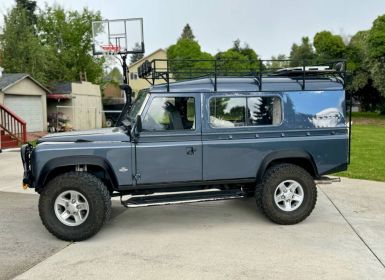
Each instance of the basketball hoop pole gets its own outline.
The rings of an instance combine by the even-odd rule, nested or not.
[[[121,57],[122,61],[123,79],[123,83],[129,85],[129,84],[128,67],[126,62],[127,56],[128,55],[122,55]]]

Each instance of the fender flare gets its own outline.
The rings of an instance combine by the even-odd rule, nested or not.
[[[118,188],[118,182],[116,176],[110,163],[106,160],[98,156],[81,155],[77,156],[66,156],[52,159],[45,163],[45,164],[41,170],[40,175],[36,178],[35,183],[36,188],[42,188],[45,184],[51,172],[56,169],[62,167],[81,165],[92,165],[97,166],[103,169],[106,173],[111,181],[114,188]]]
[[[306,160],[311,166],[316,177],[318,174],[317,167],[311,154],[304,150],[299,149],[297,150],[285,150],[275,151],[270,153],[265,156],[261,163],[258,171],[257,172],[257,182],[260,182],[265,172],[268,167],[273,161],[277,161],[282,160],[283,162],[286,160]]]

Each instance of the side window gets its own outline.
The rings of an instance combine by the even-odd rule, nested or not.
[[[210,99],[210,125],[215,128],[223,128],[249,126],[270,125],[275,125],[280,124],[282,120],[281,101],[279,97],[264,96],[266,97],[216,97]]]
[[[215,98],[211,98],[209,102],[210,104],[210,123],[212,127],[219,128],[235,127],[240,126],[245,126],[246,116],[246,98],[242,97],[217,97]]]
[[[266,96],[268,97],[251,97],[247,98],[248,120],[248,126],[269,125],[275,125],[280,124],[282,120],[281,103],[280,98],[276,97]]]
[[[144,117],[142,121],[142,129],[145,131],[155,131],[178,130],[195,130],[195,99],[192,97],[155,97],[153,100],[147,113]]]

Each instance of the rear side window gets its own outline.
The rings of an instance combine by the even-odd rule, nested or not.
[[[264,96],[260,97],[217,97],[211,98],[209,102],[210,106],[210,125],[215,128],[243,127],[246,126],[275,125],[280,124],[282,120],[281,99],[273,96]]]

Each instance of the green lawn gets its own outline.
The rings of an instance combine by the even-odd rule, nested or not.
[[[348,171],[335,174],[339,176],[344,176],[352,178],[365,179],[381,181],[385,181],[385,126],[383,125],[367,124],[357,125],[352,126],[352,147],[351,162]],[[354,124],[354,117],[353,122]]]
[[[380,115],[379,113],[373,112],[353,112],[352,114],[353,120],[356,119],[361,118],[372,119],[381,120],[385,120],[385,115]]]

